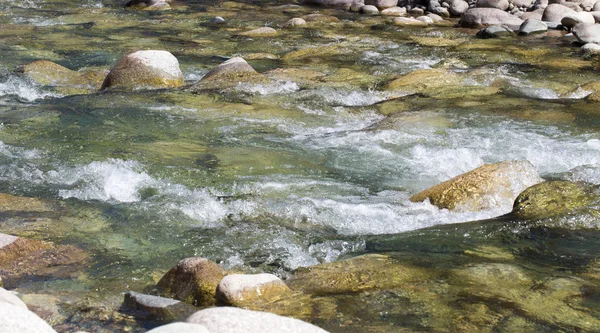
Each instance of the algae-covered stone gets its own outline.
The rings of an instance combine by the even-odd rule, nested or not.
[[[271,313],[247,310],[230,307],[217,307],[198,311],[187,319],[186,322],[204,325],[211,333],[236,333],[240,332],[251,333],[281,332],[300,333],[326,333],[327,331],[313,325],[297,319],[281,316]]]
[[[421,281],[427,278],[428,274],[424,269],[402,264],[385,255],[369,254],[342,261],[317,265],[306,269],[299,269],[288,282],[291,289],[315,295],[329,295],[347,293],[357,293],[369,290],[395,288],[399,288],[416,281]]]
[[[346,53],[348,50],[338,45],[329,45],[327,46],[321,46],[317,47],[305,48],[287,53],[281,58],[285,61],[303,61],[309,59],[319,58],[323,58],[341,55]]]
[[[172,296],[180,300],[199,306],[211,305],[215,303],[215,294],[217,286],[220,281],[225,275],[225,271],[217,264],[205,258],[197,257],[191,257],[180,261],[177,265],[164,275],[157,285],[162,294],[168,296]]]
[[[271,274],[253,274],[249,275],[243,274],[232,274],[224,277],[218,284],[216,292],[216,299],[218,304],[238,306],[242,307],[245,303],[260,299],[264,301],[271,301],[279,298],[291,292],[291,291],[283,281],[277,277]]]
[[[65,94],[71,94],[90,93],[97,90],[101,85],[103,80],[106,75],[106,71],[102,69],[87,69],[79,71],[75,71],[50,61],[46,60],[38,60],[21,67],[17,70],[41,85],[55,87],[58,92]]]
[[[182,73],[179,67],[179,62],[171,53],[161,50],[148,50],[131,53],[126,55],[119,60],[106,77],[102,85],[101,89],[112,89],[129,90],[170,88],[182,86],[184,82]]]
[[[527,161],[505,161],[492,164],[485,164],[478,168],[432,187],[414,195],[409,199],[414,202],[421,202],[428,198],[433,205],[451,210],[470,211],[476,211],[507,206],[526,188],[542,181],[533,165]]]
[[[450,85],[459,85],[460,79],[458,75],[452,72],[442,69],[425,69],[423,70],[415,70],[403,76],[388,83],[385,90],[401,90],[421,93],[430,91],[442,87]]]
[[[229,88],[235,86],[240,83],[265,83],[269,81],[268,78],[260,74],[241,57],[234,57],[220,64],[209,72],[196,84],[192,88],[193,90],[202,89],[216,89]]]
[[[277,35],[277,31],[274,29],[270,27],[262,27],[248,31],[243,32],[238,34],[239,36],[252,37],[273,37]]]
[[[557,180],[544,182],[530,187],[519,194],[514,203],[513,210],[511,214],[522,219],[539,219],[562,215],[574,210],[588,206],[593,202],[595,196],[592,192],[592,187],[582,183],[577,183]]]

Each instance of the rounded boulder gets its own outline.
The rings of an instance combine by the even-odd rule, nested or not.
[[[521,19],[507,12],[494,8],[471,8],[461,15],[460,25],[464,27],[475,27],[491,25],[499,25],[520,26],[523,22]]]
[[[259,299],[266,300],[272,300],[291,292],[285,283],[276,276],[271,274],[231,274],[223,278],[218,284],[216,292],[216,299],[218,304],[228,305],[241,306],[246,302]]]
[[[184,81],[177,58],[167,51],[159,50],[147,50],[131,53],[126,55],[119,60],[106,77],[101,87],[101,90],[108,89],[132,90],[143,89],[155,89],[179,87],[183,85]]]

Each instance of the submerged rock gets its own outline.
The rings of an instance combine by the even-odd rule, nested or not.
[[[452,16],[460,16],[464,13],[469,9],[469,3],[463,0],[453,0],[450,4],[450,6],[449,11]]]
[[[190,257],[182,260],[174,267],[162,277],[157,286],[163,295],[176,297],[174,298],[199,306],[211,305],[215,303],[215,294],[217,286],[220,281],[225,275],[225,271],[215,263],[205,258],[199,257]]]
[[[198,311],[189,317],[185,322],[203,325],[212,333],[240,333],[238,332],[253,333],[282,332],[305,333],[325,333],[328,332],[318,327],[300,320],[292,318],[280,316],[272,313],[247,310],[230,307],[218,307]]]
[[[153,89],[170,88],[182,86],[184,82],[182,73],[180,69],[178,60],[170,52],[159,50],[148,50],[131,53],[126,55],[119,60],[106,77],[100,90],[109,89],[129,90],[146,89]]]
[[[197,83],[192,88],[192,90],[207,89],[220,89],[233,87],[240,83],[265,83],[269,81],[268,78],[260,74],[241,57],[234,57],[224,62],[217,66],[209,72]]]
[[[476,211],[500,207],[513,202],[520,192],[528,187],[539,183],[543,181],[539,176],[534,166],[529,161],[505,161],[492,164],[485,164],[478,168],[427,189],[412,196],[409,201],[421,202],[428,198],[432,204],[442,208],[464,211]]]
[[[106,74],[106,70],[89,70],[75,71],[50,61],[46,60],[38,60],[25,65],[16,70],[22,73],[36,82],[42,85],[54,87],[58,92],[69,95],[74,94],[91,93],[99,89]]]
[[[251,302],[260,299],[264,301],[271,301],[291,292],[291,291],[283,281],[277,277],[271,274],[255,274],[251,275],[239,274],[231,274],[223,278],[218,284],[216,292],[216,299],[218,304],[238,306],[242,308],[244,303]]]
[[[239,36],[252,37],[273,37],[277,35],[277,31],[274,29],[270,27],[261,27],[259,28],[244,32],[238,34]]]
[[[589,206],[596,197],[591,186],[581,183],[575,183],[567,181],[548,181],[530,187],[525,190],[516,198],[511,215],[521,219],[539,219],[562,215],[575,210]]]
[[[29,333],[56,333],[56,331],[49,325],[35,314],[25,308],[15,306],[8,303],[0,302],[0,312],[2,315],[0,319],[0,332]]]

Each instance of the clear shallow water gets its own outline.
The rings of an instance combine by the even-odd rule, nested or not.
[[[360,253],[407,250],[417,258],[422,251],[447,253],[482,244],[521,244],[530,227],[470,228],[466,222],[491,218],[510,212],[513,202],[502,200],[490,211],[459,213],[442,210],[427,203],[408,202],[410,195],[486,163],[520,159],[530,160],[542,176],[600,184],[600,143],[597,115],[576,100],[587,95],[578,88],[596,77],[592,70],[546,70],[538,63],[526,64],[522,55],[512,49],[498,51],[492,43],[479,51],[416,46],[409,36],[440,37],[433,32],[389,30],[379,32],[363,27],[350,34],[342,25],[287,32],[277,39],[252,41],[232,37],[226,29],[208,29],[199,24],[228,10],[194,3],[167,13],[127,12],[110,3],[86,2],[83,7],[40,1],[3,3],[1,22],[10,28],[0,32],[7,52],[0,62],[0,192],[62,201],[65,206],[90,220],[91,226],[63,220],[43,232],[24,225],[21,233],[65,244],[75,244],[95,255],[88,282],[65,288],[78,297],[80,291],[113,296],[131,288],[151,285],[155,277],[182,258],[199,255],[243,271],[270,271],[287,278],[292,270]],[[76,70],[89,66],[109,66],[128,49],[165,48],[179,57],[187,83],[193,83],[227,56],[268,51],[281,55],[300,47],[334,44],[353,50],[300,63],[271,60],[250,61],[259,71],[290,67],[333,73],[340,68],[349,68],[371,78],[359,84],[317,82],[309,85],[285,80],[266,85],[241,85],[229,92],[194,95],[180,91],[113,93],[67,96],[53,87],[43,87],[12,71],[15,67],[37,59],[49,59]],[[382,85],[396,75],[435,67],[450,58],[463,61],[454,71],[466,74],[464,85],[483,86],[503,85],[497,95],[446,100],[427,97],[406,97],[397,106]],[[290,14],[267,10],[262,21],[242,11],[229,27],[240,30],[246,24],[284,23]],[[570,217],[551,222],[567,229],[598,229],[594,216]],[[584,244],[580,247],[593,258],[599,249],[595,243]],[[18,286],[25,292],[44,289],[34,281]],[[565,50],[553,45],[547,49],[548,58],[557,57]],[[572,256],[577,245],[565,241],[559,248]],[[469,39],[467,32],[440,28],[444,33]],[[464,226],[450,232],[443,225],[463,222]],[[402,110],[385,117],[384,105]],[[439,231],[420,233],[420,229],[439,226]],[[77,25],[92,21],[97,23],[87,30]],[[26,39],[38,35],[41,42]],[[557,78],[558,84],[544,78]]]

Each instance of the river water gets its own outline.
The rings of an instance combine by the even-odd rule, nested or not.
[[[538,271],[542,280],[582,271],[577,277],[596,287],[578,307],[599,321],[598,264],[587,267],[600,255],[596,218],[573,216],[544,222],[565,232],[559,236],[541,231],[539,224],[514,227],[461,227],[445,229],[442,225],[488,219],[510,212],[513,203],[499,198],[495,209],[478,212],[449,212],[429,204],[408,202],[410,195],[486,163],[508,160],[529,160],[545,179],[565,179],[600,184],[600,117],[597,104],[585,102],[586,84],[598,79],[596,63],[581,58],[576,47],[556,36],[484,41],[473,38],[475,31],[449,27],[395,28],[380,17],[364,17],[339,10],[288,6],[283,3],[252,3],[180,1],[169,12],[128,11],[109,1],[8,0],[0,4],[0,192],[58,201],[76,216],[76,222],[10,229],[13,233],[81,247],[93,256],[81,279],[32,279],[10,287],[24,293],[47,293],[59,298],[58,330],[71,331],[76,327],[112,331],[118,319],[81,318],[79,299],[91,297],[91,308],[118,309],[122,291],[143,289],[183,257],[204,256],[229,268],[249,272],[271,272],[286,278],[293,270],[368,252],[402,253],[415,261],[437,252],[446,257],[470,247],[494,245],[520,254],[514,261]],[[266,85],[241,85],[225,92],[192,93],[181,90],[72,94],[55,85],[44,86],[15,71],[17,67],[42,58],[75,70],[108,70],[122,54],[141,49],[165,49],[177,56],[188,85],[196,82],[210,69],[230,57],[269,52],[278,58],[248,60],[260,73],[281,67],[311,70],[333,77],[306,82],[283,79]],[[430,68],[446,68],[461,76],[461,89],[448,92],[441,87],[393,101],[384,84],[399,75]],[[338,17],[338,22],[314,23],[307,28],[280,31],[277,38],[237,38],[234,33],[265,25],[278,28],[290,18],[318,11]],[[279,58],[289,52],[309,47],[343,49],[293,61]],[[549,324],[538,318],[535,330],[594,331],[597,326]],[[408,331],[441,328],[407,321],[396,329]],[[206,23],[217,14],[229,21],[225,27],[212,27]],[[334,80],[341,68],[353,70],[354,79]],[[470,94],[473,88],[498,88],[495,94]],[[342,325],[320,322],[331,331],[347,331]],[[445,46],[432,46],[428,41],[450,40]],[[128,330],[143,331],[144,323],[137,323]],[[353,323],[357,332],[370,325]],[[369,313],[355,316],[368,323]]]

